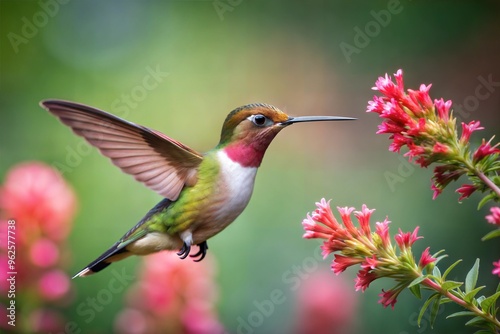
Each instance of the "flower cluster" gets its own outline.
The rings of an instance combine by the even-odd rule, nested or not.
[[[18,314],[18,319],[26,319],[30,321],[20,321],[19,326],[26,332],[56,332],[64,330],[65,321],[57,308],[67,304],[71,297],[70,280],[64,269],[69,261],[69,254],[65,242],[71,228],[71,224],[76,208],[76,199],[72,190],[57,171],[41,163],[30,162],[14,166],[7,174],[3,185],[0,189],[0,268],[0,276],[10,272],[15,272],[16,300],[25,302],[17,309],[23,314]],[[0,290],[2,297],[7,296],[7,291],[12,287],[3,275],[0,279]],[[5,326],[4,321],[9,318],[4,317],[1,325]],[[10,302],[2,300],[1,304]],[[5,304],[2,309],[6,309]]]
[[[325,240],[321,247],[323,256],[327,256],[331,253],[335,253],[333,262],[331,267],[334,273],[339,274],[350,266],[359,264],[361,268],[358,273],[355,282],[355,289],[365,291],[373,280],[383,277],[391,277],[398,283],[395,287],[381,293],[379,302],[385,307],[394,306],[401,291],[408,287],[414,279],[423,275],[423,270],[429,268],[436,260],[430,253],[428,248],[422,253],[418,262],[416,262],[411,249],[414,242],[420,238],[417,234],[418,227],[412,232],[403,233],[400,229],[394,239],[399,251],[391,241],[389,230],[389,221],[377,222],[375,231],[371,231],[370,220],[373,210],[363,205],[361,211],[356,211],[351,207],[337,207],[341,217],[342,225],[337,221],[332,212],[328,201],[324,199],[316,203],[317,209],[302,222],[305,231],[304,238],[320,238]],[[359,223],[359,227],[355,226],[351,218],[353,212]]]
[[[404,155],[413,160],[422,167],[426,167],[433,163],[439,163],[434,169],[432,186],[434,199],[441,193],[446,186],[463,175],[467,175],[472,182],[461,186],[455,191],[460,194],[459,201],[470,197],[474,192],[479,191],[488,193],[479,206],[483,206],[488,200],[500,201],[500,178],[498,174],[500,167],[500,154],[499,143],[492,145],[493,137],[487,142],[484,138],[478,148],[472,152],[469,142],[472,132],[484,129],[478,121],[473,120],[468,123],[461,122],[461,137],[457,135],[456,122],[451,109],[453,102],[440,99],[431,100],[429,93],[431,86],[422,84],[419,90],[408,89],[405,93],[402,70],[398,70],[394,75],[395,82],[387,75],[378,78],[373,89],[379,91],[383,96],[374,96],[373,100],[368,103],[367,112],[374,112],[380,115],[384,120],[376,134],[388,133],[392,142],[388,150],[399,153],[402,147],[406,146],[408,150]],[[492,207],[490,215],[486,215],[486,220],[500,228],[500,207]],[[500,230],[496,230],[489,237],[500,235]],[[493,273],[500,275],[499,270],[494,269]]]
[[[473,183],[464,185],[456,191],[461,195],[459,200],[469,197],[476,190],[485,191],[490,188],[484,186],[486,176],[493,176],[500,168],[498,143],[492,146],[490,141],[483,140],[480,146],[471,154],[469,140],[473,132],[484,129],[478,121],[473,120],[468,123],[461,122],[462,130],[459,138],[456,128],[456,121],[451,110],[453,101],[440,99],[432,100],[429,94],[431,86],[422,84],[418,90],[408,89],[405,93],[402,70],[398,70],[394,75],[395,82],[387,75],[378,78],[373,89],[379,91],[383,96],[374,96],[373,100],[368,103],[367,112],[373,112],[379,114],[384,120],[376,134],[389,133],[392,140],[389,150],[399,153],[402,147],[406,146],[408,150],[404,155],[413,160],[422,167],[426,167],[433,163],[440,163],[434,170],[433,182],[434,198],[436,198],[449,183],[458,179],[461,175],[468,174],[473,175],[472,179]],[[500,191],[497,183],[496,188],[490,189],[500,199]]]
[[[144,258],[142,265],[139,269],[140,276],[139,281],[127,292],[126,301],[128,307],[121,311],[115,320],[116,333],[184,333],[188,334],[217,333],[223,333],[224,329],[217,317],[214,307],[217,297],[216,287],[213,281],[214,271],[213,259],[209,256],[202,262],[198,263],[190,261],[179,261],[178,256],[171,252],[158,252]]]

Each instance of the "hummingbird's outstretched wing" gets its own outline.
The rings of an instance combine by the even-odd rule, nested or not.
[[[201,154],[157,131],[127,121],[106,112],[81,104],[59,100],[44,100],[40,105],[59,118],[62,122],[70,127],[76,134],[85,138],[89,143],[98,148],[103,155],[111,159],[114,164],[130,175],[161,195],[171,200],[176,200],[184,185],[193,185],[196,181],[196,170],[203,158]]]

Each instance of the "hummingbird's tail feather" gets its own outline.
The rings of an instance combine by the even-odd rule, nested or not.
[[[145,255],[149,252],[137,252],[132,249],[127,249],[128,246],[147,235],[148,231],[145,225],[153,215],[154,215],[169,207],[172,202],[168,199],[163,199],[154,207],[132,228],[117,242],[95,260],[88,265],[72,277],[74,278],[79,277],[83,277],[91,275],[102,270],[108,266],[113,262],[119,261],[127,257],[135,254],[138,255]]]
[[[104,269],[112,263],[123,259],[133,254],[126,249],[126,248],[120,245],[120,242],[117,242],[99,257],[84,268],[75,275],[72,278],[89,276],[100,271]]]

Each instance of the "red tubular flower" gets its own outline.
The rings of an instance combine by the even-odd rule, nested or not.
[[[362,210],[360,211],[355,211],[354,214],[357,219],[358,219],[359,223],[364,235],[368,237],[371,237],[370,221],[371,214],[376,210],[374,209],[368,209],[366,205],[364,203],[362,206]]]
[[[472,133],[472,132],[485,129],[483,128],[485,127],[480,127],[480,122],[474,120],[467,124],[463,123],[465,122],[460,123],[462,124],[462,134],[460,140],[462,142],[468,142]]]
[[[418,233],[419,227],[417,226],[412,233],[408,232],[404,233],[399,228],[399,233],[394,237],[396,241],[396,242],[401,249],[405,249],[411,247],[415,241],[423,237],[417,235]]]
[[[427,247],[422,254],[419,262],[419,266],[420,268],[424,268],[429,264],[434,262],[438,259],[432,257],[430,254],[429,249],[429,247]]]
[[[389,226],[388,226],[390,222],[387,219],[382,222],[377,222],[376,225],[376,233],[380,238],[381,239],[384,246],[385,247],[386,247],[390,244],[389,233]]]
[[[500,143],[498,143],[492,147],[490,143],[492,141],[485,142],[485,138],[484,140],[483,138],[482,143],[474,153],[473,156],[473,162],[477,163],[477,162],[482,160],[483,159],[487,156],[500,153],[500,149],[496,148],[500,145]]]
[[[433,154],[447,154],[449,151],[449,149],[447,145],[443,144],[438,142],[433,146],[432,151]]]
[[[360,290],[364,292],[374,280],[378,278],[377,274],[369,268],[362,268],[358,273],[356,278],[355,281],[355,290],[358,291]]]
[[[385,292],[383,288],[381,293],[379,295],[380,299],[381,300],[377,301],[385,307],[391,306],[393,310],[395,308],[394,307],[397,301],[397,297],[401,291],[402,290],[393,289],[386,291]]]
[[[363,260],[358,258],[354,258],[337,254],[335,254],[335,258],[334,259],[331,267],[334,273],[338,275],[339,274],[349,267],[353,265],[359,264],[363,262]]]
[[[468,184],[462,186],[455,191],[460,194],[461,194],[459,201],[460,201],[463,199],[470,197],[471,194],[477,190],[476,186]]]
[[[452,105],[452,101],[450,100],[446,101],[446,102],[441,98],[442,99],[437,99],[434,101],[434,105],[436,108],[437,113],[439,118],[445,122],[449,122],[449,112]]]
[[[432,83],[426,86],[425,84],[421,84],[418,91],[413,91],[415,90],[408,89],[408,94],[411,100],[415,102],[415,104],[419,105],[424,109],[428,109],[426,110],[432,109],[433,106],[432,101],[429,94],[430,88],[432,87]],[[419,109],[420,114],[422,113]],[[414,116],[418,116],[420,115],[416,115]]]

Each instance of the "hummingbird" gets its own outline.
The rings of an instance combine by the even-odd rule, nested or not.
[[[212,150],[202,154],[156,130],[127,121],[104,111],[82,104],[60,100],[44,100],[40,104],[77,134],[85,139],[124,172],[131,175],[164,198],[145,215],[141,220],[100,256],[72,277],[88,276],[100,271],[112,263],[134,255],[145,255],[164,250],[178,250],[177,254],[182,260],[189,256],[195,261],[202,261],[208,250],[207,240],[222,231],[240,215],[247,205],[252,194],[257,170],[270,143],[281,130],[293,124],[305,122],[355,120],[349,117],[320,116],[291,117],[274,106],[262,103],[247,104],[231,111],[224,121],[219,142]],[[198,251],[190,255],[192,245],[198,245]]]

